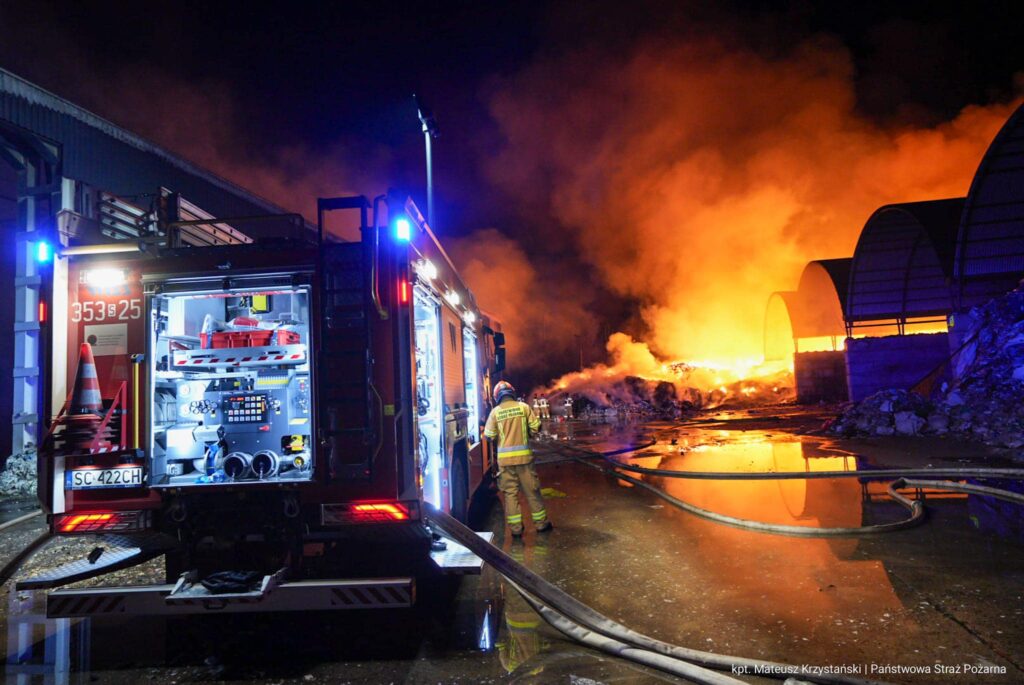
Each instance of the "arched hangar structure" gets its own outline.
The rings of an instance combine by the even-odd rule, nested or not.
[[[962,214],[956,247],[954,266],[956,309],[961,312],[1001,295],[1016,287],[1024,273],[1024,104],[1009,118],[988,148],[974,176]]]
[[[954,260],[957,250],[957,236],[966,199],[956,198],[921,202],[886,205],[875,211],[863,228],[852,259],[844,319],[848,336],[846,355],[849,396],[854,402],[886,388],[911,388],[949,359],[947,319],[954,310]]]
[[[772,293],[766,310],[764,331],[765,358],[769,360],[792,359],[798,402],[844,400],[847,396],[845,362],[843,350],[846,332],[843,316],[847,294],[851,258],[810,261],[803,270],[797,290]]]

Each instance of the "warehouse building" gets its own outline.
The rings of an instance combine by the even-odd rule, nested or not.
[[[955,356],[969,340],[965,339],[970,322],[969,309],[1017,287],[1024,274],[1024,106],[1021,106],[1007,121],[994,139],[976,171],[964,208],[959,228],[954,264],[954,298],[957,313],[950,320],[950,352]]]
[[[981,162],[975,175],[963,209],[957,240],[954,269],[956,288],[957,309],[962,311],[1000,295],[1016,287],[1024,273],[1024,105],[1015,111],[994,139]]]
[[[887,388],[911,389],[954,379],[957,364],[951,363],[969,342],[970,309],[1017,287],[1024,275],[1024,105],[1007,120],[982,159],[966,197],[886,205],[875,211],[863,226],[852,259],[809,262],[795,291],[777,292],[770,297],[765,314],[765,359],[793,359],[798,401],[811,402],[845,397],[855,402]],[[842,369],[843,382],[834,380],[838,369]]]
[[[949,360],[949,344],[946,321],[953,310],[953,262],[964,198],[886,205],[875,211],[863,227],[851,264],[849,286],[844,318],[847,330],[846,361],[849,398],[855,402],[885,388],[911,388]]]
[[[53,397],[64,398],[50,387],[50,378],[64,378],[66,369],[46,370],[41,362],[50,346],[63,344],[50,338],[48,319],[67,313],[45,311],[54,268],[60,268],[53,255],[70,237],[90,232],[110,240],[136,240],[154,232],[160,221],[281,214],[284,210],[124,129],[6,71],[0,69],[0,227],[5,237],[0,274],[3,292],[13,293],[13,306],[0,307],[0,459],[38,441],[44,416],[54,413]],[[224,242],[248,241],[245,235],[223,226]]]

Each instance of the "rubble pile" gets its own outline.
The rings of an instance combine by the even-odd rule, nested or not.
[[[34,450],[27,450],[20,453],[12,455],[8,458],[3,469],[0,473],[0,497],[27,497],[36,495],[37,467],[37,458]]]
[[[702,406],[703,398],[701,393],[684,388],[680,390],[674,383],[647,379],[636,376],[626,376],[621,379],[602,383],[597,383],[578,388],[575,392],[553,392],[553,404],[561,406],[566,396],[573,399],[574,414],[581,417],[587,417],[601,415],[610,410],[617,414],[641,417],[648,416],[658,416],[677,418]]]
[[[955,383],[944,383],[930,401],[910,392],[895,390],[882,391],[850,407],[830,424],[829,431],[843,435],[916,435],[920,434],[949,435],[997,446],[1013,448],[1024,447],[1024,286],[956,318],[955,327],[962,346],[953,360]]]
[[[954,361],[960,380],[939,402],[936,410],[949,416],[949,428],[952,432],[991,444],[1014,448],[1024,446],[1024,288],[1019,287],[1007,295],[975,309],[956,322],[966,330],[962,340],[967,341]]]
[[[887,436],[896,434],[905,435],[915,435],[923,432],[929,428],[929,416],[933,409],[933,405],[918,394],[902,390],[893,389],[879,392],[858,403],[852,405],[829,425],[829,430],[834,433],[848,436],[857,435],[872,435]]]

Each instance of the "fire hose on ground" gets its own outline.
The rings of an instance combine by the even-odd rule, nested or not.
[[[519,563],[448,514],[429,507],[427,517],[431,525],[481,558],[509,581],[551,626],[573,639],[600,650],[698,682],[713,685],[744,682],[729,675],[715,672],[739,669],[752,673],[773,674],[797,674],[806,681],[826,684],[847,685],[868,685],[879,681],[829,674],[810,674],[793,665],[756,659],[724,655],[673,645],[634,631],[589,607]]]
[[[35,554],[46,543],[54,536],[48,531],[38,536],[22,549],[9,561],[0,570],[0,585],[4,584],[14,576],[25,562]]]
[[[21,550],[0,569],[0,585],[5,584],[35,552],[43,546],[53,535],[47,530]],[[17,525],[21,523],[32,519],[42,514],[42,510],[37,510],[0,524],[0,531]]]
[[[566,445],[561,448],[606,460],[611,468],[605,469],[577,456],[572,459],[645,489],[684,510],[707,519],[748,530],[787,535],[820,537],[875,534],[908,528],[923,522],[925,512],[922,500],[912,500],[897,492],[903,488],[927,488],[987,496],[1024,505],[1024,494],[981,485],[915,479],[911,476],[925,476],[955,478],[1024,479],[1024,469],[982,468],[878,469],[867,471],[778,472],[743,473],[727,472],[689,472],[647,468],[615,461],[612,457],[652,446],[652,442],[609,452],[599,452]],[[718,654],[672,645],[636,632],[593,610],[515,561],[448,515],[431,509],[428,518],[437,528],[478,555],[504,576],[549,625],[570,638],[596,649],[700,683],[742,682],[710,669],[781,674],[796,673],[803,681],[825,683],[869,683],[873,681],[839,675],[808,674],[790,665]],[[640,480],[619,472],[617,468],[650,475],[679,478],[727,480],[761,480],[827,478],[862,478],[895,477],[887,486],[888,495],[911,513],[909,517],[898,522],[870,526],[839,528],[819,528],[766,523],[735,518],[696,507]],[[786,682],[800,682],[792,678]]]
[[[606,473],[649,492],[678,508],[699,517],[734,527],[765,533],[801,537],[838,537],[882,534],[913,527],[925,521],[925,510],[922,500],[911,500],[897,491],[904,488],[928,488],[988,496],[1019,504],[1024,504],[1024,495],[1003,489],[933,480],[918,481],[907,477],[922,476],[953,478],[978,478],[1002,480],[1024,480],[1024,469],[1000,468],[941,468],[875,469],[864,471],[777,472],[698,472],[648,468],[616,461],[611,457],[650,447],[654,441],[645,444],[605,453],[568,445],[559,446],[561,449],[584,454],[588,457],[569,456],[573,460]],[[679,499],[647,482],[619,472],[617,469],[648,475],[670,478],[710,480],[780,480],[787,479],[876,478],[894,477],[887,487],[887,495],[911,513],[908,517],[895,522],[855,527],[817,527],[774,524],[738,518],[707,510]],[[589,462],[587,458],[600,458],[607,462],[610,468],[606,469]]]

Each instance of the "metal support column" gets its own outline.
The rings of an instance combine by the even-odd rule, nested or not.
[[[41,140],[13,142],[5,138],[4,152],[7,160],[14,163],[18,173],[17,219],[15,233],[14,332],[12,443],[12,453],[18,453],[37,444],[44,426],[50,392],[45,383],[45,360],[49,357],[50,342],[47,335],[51,286],[50,270],[54,257],[43,263],[37,260],[38,242],[45,240],[53,252],[56,247],[53,208],[61,206],[61,185],[57,176],[57,148]]]
[[[16,242],[16,255],[14,323],[14,366],[13,440],[12,451],[16,454],[37,443],[41,394],[39,305],[43,278],[33,252],[37,238],[37,197],[31,191],[38,183],[39,172],[38,165],[24,155],[19,177]]]

